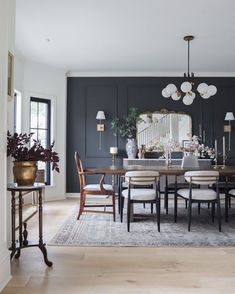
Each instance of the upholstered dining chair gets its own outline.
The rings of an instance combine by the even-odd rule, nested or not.
[[[80,205],[77,219],[79,220],[80,217],[83,212],[96,213],[101,213],[112,214],[113,216],[113,221],[115,221],[115,192],[112,186],[113,185],[105,184],[104,182],[105,174],[103,173],[96,173],[96,175],[101,175],[101,178],[99,183],[93,184],[86,184],[86,177],[90,175],[94,175],[94,173],[85,172],[83,168],[82,162],[78,152],[75,152],[75,159],[80,185]],[[110,195],[112,199],[112,204],[108,204],[100,202],[102,204],[87,204],[87,197],[88,195],[100,197],[98,196],[107,196],[107,199]],[[102,208],[105,210],[99,210],[89,209],[93,207],[100,208],[104,207]],[[111,207],[113,209],[110,211],[106,210],[107,207]]]
[[[225,198],[225,221],[228,222],[228,215],[229,207],[231,207],[231,198],[235,198],[235,182],[230,182],[226,181]],[[234,178],[234,177],[235,176],[231,177]],[[232,189],[231,187],[232,184]]]
[[[175,218],[175,222],[177,222],[177,206],[178,206],[177,202],[178,196],[179,196],[188,201],[188,231],[190,231],[191,225],[192,203],[212,203],[212,221],[214,221],[214,217],[215,203],[217,204],[217,212],[219,231],[221,231],[221,216],[220,199],[218,183],[219,175],[219,171],[189,171],[184,174],[185,179],[189,185],[189,188],[185,189],[180,189],[175,193],[174,202]],[[200,185],[200,188],[193,188],[192,185]],[[215,191],[212,187],[213,184],[216,188]]]
[[[121,203],[121,219],[123,214],[123,203],[124,199],[127,199],[127,230],[129,233],[130,229],[131,207],[135,203],[150,203],[156,205],[156,211],[158,230],[160,233],[160,198],[159,191],[160,193],[159,186],[159,172],[155,171],[130,171],[125,173],[125,179],[128,184],[128,188],[122,191]],[[150,188],[143,188],[144,185]]]
[[[176,188],[187,188],[189,184],[185,183],[178,183],[177,181],[177,177],[175,177],[175,183],[169,183],[168,185],[168,177],[166,176],[165,190],[164,193],[164,205],[166,210],[166,214],[168,214],[168,202],[169,194],[174,194]],[[199,162],[197,157],[192,154],[188,154],[190,155],[187,155],[182,158],[181,167],[184,168],[199,168]],[[187,209],[187,200],[185,203]],[[200,212],[200,203],[198,207],[199,209]]]

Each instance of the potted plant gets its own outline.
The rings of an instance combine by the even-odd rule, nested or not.
[[[36,179],[37,165],[38,161],[48,162],[52,163],[52,170],[59,172],[59,168],[58,164],[59,160],[58,154],[54,150],[53,152],[54,142],[48,148],[44,148],[41,144],[40,140],[36,140],[32,139],[33,133],[28,134],[24,133],[21,134],[15,133],[12,135],[8,130],[7,137],[7,157],[11,156],[14,160],[13,173],[16,181],[18,185],[33,185]]]
[[[137,108],[130,108],[127,116],[123,119],[118,118],[118,117],[114,118],[111,122],[111,127],[114,131],[115,135],[119,134],[123,138],[127,139],[126,149],[128,157],[129,158],[131,159],[136,158],[137,150],[137,142],[136,138],[137,132],[137,124],[141,119],[138,112]]]

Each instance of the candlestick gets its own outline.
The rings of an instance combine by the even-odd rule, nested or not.
[[[203,131],[203,143],[205,144],[206,137],[206,133],[204,129]]]
[[[218,153],[217,149],[218,151],[217,146],[217,140],[215,140],[215,147],[214,145],[215,153],[215,164],[214,168],[217,168],[217,154],[218,156],[217,151]]]
[[[226,159],[226,152],[225,145],[226,147],[225,142],[225,136],[223,136],[223,169],[225,167]]]
[[[217,151],[218,153],[217,144],[217,140],[215,140],[215,156],[217,159]]]
[[[225,156],[225,136],[223,136],[223,156]]]

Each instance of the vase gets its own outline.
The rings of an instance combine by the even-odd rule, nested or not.
[[[137,140],[135,139],[127,139],[126,150],[127,154],[129,159],[134,159],[136,158],[137,150]]]
[[[20,162],[14,162],[13,171],[14,176],[16,183],[20,186],[30,186],[34,184],[36,178],[37,168],[37,162],[35,161],[24,161]]]

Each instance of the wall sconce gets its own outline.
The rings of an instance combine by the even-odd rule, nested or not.
[[[224,128],[224,132],[228,132],[229,134],[229,150],[230,152],[231,142],[231,133],[232,129],[231,124],[230,122],[234,120],[235,120],[235,118],[233,112],[227,112],[225,116],[225,120],[224,118],[225,121],[229,121],[229,125],[225,125]]]
[[[97,124],[97,130],[99,133],[99,150],[101,150],[101,134],[104,130],[104,124],[102,124],[102,120],[105,120],[106,119],[104,111],[98,111],[96,117],[97,120],[99,120],[99,124]]]

